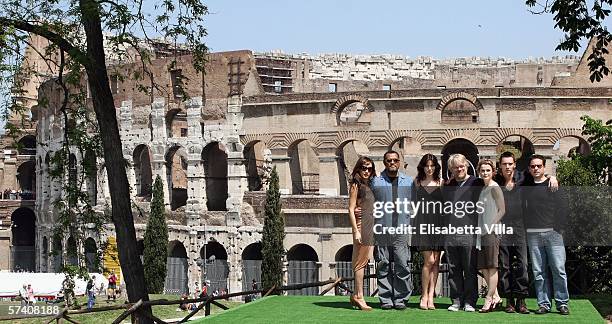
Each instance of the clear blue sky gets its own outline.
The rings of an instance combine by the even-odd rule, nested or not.
[[[272,0],[207,0],[206,3],[211,13],[204,22],[208,32],[207,44],[212,51],[247,49],[258,51],[282,50],[287,53],[305,53],[397,54],[413,57],[423,55],[438,58],[470,56],[484,56],[518,58],[563,55],[568,53],[553,51],[563,34],[555,29],[551,14],[532,15],[522,0],[407,1],[325,0],[294,1]]]

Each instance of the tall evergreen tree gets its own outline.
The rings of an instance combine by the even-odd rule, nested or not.
[[[163,292],[166,274],[167,251],[168,239],[168,230],[165,218],[165,212],[162,181],[158,174],[155,180],[152,192],[151,211],[148,221],[144,238],[144,247],[143,258],[145,279],[148,293],[159,294]]]
[[[285,253],[283,242],[285,236],[284,227],[284,222],[281,210],[281,205],[278,174],[275,167],[272,171],[268,189],[266,193],[265,216],[262,243],[262,254],[263,258],[262,265],[262,285],[264,289],[268,289],[275,285],[277,287],[282,286],[283,272],[282,273],[283,257]]]

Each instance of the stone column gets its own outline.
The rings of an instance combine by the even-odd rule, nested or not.
[[[200,122],[202,111],[202,97],[194,97],[187,101],[186,106],[188,129],[188,145],[187,150],[188,154],[187,169],[187,200],[185,209],[186,211],[187,225],[192,226],[199,226],[199,212],[202,208],[203,202],[201,188],[202,178],[203,172],[201,160],[203,138],[200,126]]]
[[[132,145],[126,145],[126,142],[129,142],[129,138],[132,131],[132,101],[122,101],[121,105],[119,109],[119,118],[118,123],[120,135],[123,141],[123,156],[126,161],[129,161],[132,166],[126,170],[128,181],[132,190],[129,195],[133,196],[136,194],[135,189],[136,191],[135,184],[136,182],[134,169],[133,164],[133,149]]]
[[[196,292],[196,287],[195,282],[199,283],[197,289],[202,287],[200,271],[199,267],[197,264],[198,259],[200,258],[198,246],[198,232],[194,230],[189,232],[189,245],[187,246],[188,250],[187,252],[189,261],[188,266],[188,271],[189,285],[188,287],[190,292]]]
[[[337,156],[334,154],[327,154],[319,156],[319,169],[320,173],[319,178],[319,193],[322,195],[332,196],[336,196],[340,194],[339,185],[340,187],[340,180],[339,180]]]
[[[228,261],[230,266],[228,280],[228,292],[238,292],[242,291],[242,267],[240,251],[237,244],[238,235],[237,228],[233,227],[229,228],[228,235],[228,244],[226,247],[228,254]]]
[[[166,151],[166,142],[167,134],[165,120],[166,109],[165,108],[165,102],[163,98],[155,98],[151,108],[151,116],[150,118],[153,130],[153,137],[151,143],[151,149],[152,155],[151,159],[152,169],[152,174],[154,179],[159,175],[163,182],[164,194],[164,201],[169,204],[170,200],[170,194],[168,186],[171,179],[168,179],[166,169],[165,157]]]
[[[228,99],[228,108],[226,117],[227,121],[226,136],[226,143],[228,157],[227,161],[228,165],[227,177],[228,183],[228,197],[226,201],[226,208],[228,212],[226,218],[226,222],[227,226],[239,226],[241,223],[240,214],[244,190],[241,185],[246,176],[246,168],[244,163],[243,146],[240,142],[239,133],[242,127],[243,115],[241,111],[242,103],[242,98],[239,96],[233,96]]]
[[[287,148],[279,148],[277,149],[271,149],[272,155],[271,157],[273,166],[276,167],[279,178],[279,189],[281,194],[292,194],[292,181],[290,169],[290,159],[287,155]]]

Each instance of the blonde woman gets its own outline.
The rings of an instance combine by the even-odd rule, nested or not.
[[[352,266],[354,271],[355,285],[354,294],[349,298],[352,305],[364,311],[373,310],[364,300],[363,287],[365,268],[368,264],[370,256],[372,255],[374,243],[373,234],[373,227],[374,223],[373,212],[374,196],[369,184],[376,174],[373,161],[367,157],[360,157],[357,162],[352,172],[349,196],[349,217],[351,223],[353,238]],[[360,217],[355,215],[355,208],[361,208]]]
[[[500,187],[493,179],[496,172],[495,163],[489,159],[484,159],[478,162],[477,170],[481,178],[484,182],[484,187],[480,193],[479,202],[483,203],[483,211],[479,213],[478,224],[483,234],[477,236],[476,247],[477,251],[477,267],[483,274],[488,287],[485,303],[479,312],[483,313],[492,312],[501,301],[497,294],[498,274],[499,240],[499,236],[494,233],[488,234],[487,229],[500,222],[505,212],[505,206],[503,193]]]

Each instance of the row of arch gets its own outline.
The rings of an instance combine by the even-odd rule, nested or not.
[[[291,194],[305,194],[318,193],[319,185],[319,158],[314,146],[308,139],[301,139],[292,143],[287,150],[287,154],[290,160],[289,165],[291,181]],[[340,194],[347,194],[348,190],[347,185],[352,169],[359,157],[364,155],[371,156],[369,149],[365,143],[359,140],[349,140],[338,147],[336,152]],[[256,140],[247,144],[244,149],[244,156],[246,160],[248,182],[250,191],[262,190],[262,178],[265,168],[267,148],[262,141]],[[525,137],[520,135],[509,135],[500,141],[496,148],[496,155],[506,151],[512,151],[517,158],[517,168],[522,171],[526,169],[529,157],[536,152],[533,143]],[[457,138],[448,142],[440,152],[444,179],[448,177],[446,162],[449,156],[456,153],[464,154],[474,167],[479,161],[479,151],[477,145],[465,138]],[[418,159],[424,153],[421,148],[421,144],[415,139],[410,137],[401,137],[390,144],[388,149],[399,152],[402,165],[406,165],[408,161],[404,161],[405,157],[412,156]],[[587,155],[590,151],[588,143],[582,138],[566,136],[560,139],[553,147],[553,151],[558,151],[559,155],[568,156],[575,152]],[[418,160],[413,161],[406,166],[415,170]],[[475,172],[473,166],[470,172]]]
[[[224,144],[217,142],[212,142],[205,146],[200,157],[206,183],[207,211],[226,211],[226,201],[228,197],[228,185],[227,174],[228,170],[227,153]],[[170,148],[165,155],[166,175],[171,208],[173,210],[185,205],[188,198],[188,159],[187,152],[184,147],[177,145]],[[133,152],[133,161],[135,180],[136,195],[150,200],[152,190],[153,178],[151,151],[147,145],[141,144],[136,147]]]
[[[207,280],[211,290],[228,290],[228,279],[230,266],[226,249],[219,242],[211,241],[201,247],[199,265],[202,270],[202,281]],[[307,244],[296,244],[287,251],[288,271],[288,284],[293,284],[319,281],[318,263],[319,258],[315,250]],[[188,288],[188,255],[183,243],[175,240],[168,243],[167,275],[165,286],[166,293],[185,293]],[[242,281],[244,290],[248,290],[252,281],[261,283],[261,267],[262,261],[261,242],[256,242],[244,247],[242,254]],[[351,269],[352,245],[345,245],[337,251],[335,258],[338,275],[347,276]],[[308,288],[301,291],[290,292],[290,294],[318,294],[317,288]]]

